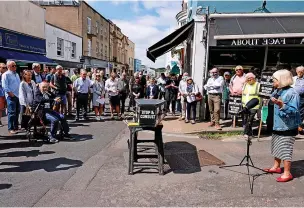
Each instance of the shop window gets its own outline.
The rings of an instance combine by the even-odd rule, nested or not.
[[[89,38],[88,41],[88,56],[91,56],[92,42]]]
[[[72,42],[71,56],[71,58],[76,58],[76,43]]]
[[[64,54],[64,40],[60,38],[57,38],[57,56],[63,56]]]
[[[91,34],[92,30],[91,29],[91,18],[87,17],[87,33]]]

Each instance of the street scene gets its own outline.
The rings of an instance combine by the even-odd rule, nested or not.
[[[0,207],[261,207],[303,207],[304,175],[304,62],[302,57],[304,53],[304,1],[195,1],[189,0],[167,1],[148,1],[18,0],[14,1],[0,1]]]

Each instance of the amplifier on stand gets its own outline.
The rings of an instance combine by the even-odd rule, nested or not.
[[[165,116],[166,110],[166,102],[165,100],[151,99],[137,99],[135,101],[136,103],[136,107],[134,119],[134,122],[138,123],[139,126],[146,127],[155,127],[162,121]]]

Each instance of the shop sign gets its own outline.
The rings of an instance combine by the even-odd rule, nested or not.
[[[242,39],[222,40],[217,40],[217,45],[220,46],[254,46],[273,45],[304,45],[304,38],[264,38],[260,39]]]
[[[42,54],[46,54],[46,41],[43,39],[36,38],[31,36],[24,35],[19,33],[7,30],[0,28],[0,47],[17,50],[20,50],[28,52],[38,53]]]

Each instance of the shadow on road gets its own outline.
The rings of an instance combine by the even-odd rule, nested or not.
[[[35,143],[29,143],[29,141],[19,141],[21,142],[7,143],[1,143],[0,148],[0,150],[11,149],[15,148],[19,148],[36,147],[40,147],[45,143],[42,141],[38,141]]]
[[[2,166],[13,166],[15,167],[3,168],[5,169],[0,169],[0,172],[31,172],[37,170],[44,170],[47,172],[52,172],[64,170],[67,170],[71,168],[80,167],[83,163],[82,161],[78,160],[74,160],[62,157],[58,158],[56,158],[47,160],[35,161],[14,162],[3,162],[0,164],[0,168]]]
[[[80,134],[82,135],[76,134],[72,134],[70,135],[74,138],[72,139],[64,139],[59,141],[62,142],[80,142],[84,141],[91,140],[93,139],[93,135],[89,134]]]
[[[0,184],[0,190],[8,189],[12,187],[12,184]]]
[[[23,157],[21,156],[30,157],[36,157],[40,155],[50,154],[54,154],[56,152],[52,151],[48,151],[40,152],[40,150],[32,150],[30,151],[17,151],[4,153],[0,153],[0,157]]]
[[[304,160],[298,160],[300,161],[296,161],[292,162],[291,167],[291,172],[294,178],[299,178],[303,176],[304,176]]]
[[[196,146],[193,145],[187,142],[167,142],[169,143],[165,143],[165,158],[167,162],[167,165],[165,165],[165,172],[168,173],[172,171],[174,172],[172,173],[185,174],[189,174],[199,172],[201,171],[200,163]]]

